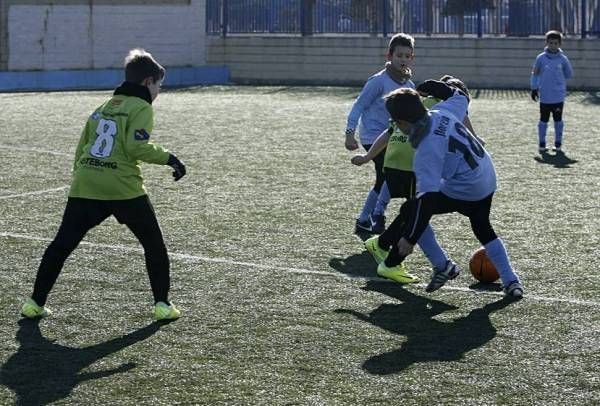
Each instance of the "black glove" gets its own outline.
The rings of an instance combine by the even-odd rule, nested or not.
[[[533,101],[537,101],[539,97],[538,90],[536,89],[532,89],[531,92],[531,98]]]
[[[427,80],[420,84],[416,89],[419,93],[423,93],[434,97],[441,100],[446,100],[452,96],[453,96],[455,91],[458,91],[462,95],[466,96],[463,92],[456,88],[444,82],[435,80]]]
[[[175,181],[177,181],[183,177],[186,173],[186,168],[184,164],[174,155],[170,154],[168,159],[167,164],[168,165],[174,169],[173,173],[172,174],[174,178]]]

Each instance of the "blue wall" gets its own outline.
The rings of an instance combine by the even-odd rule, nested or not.
[[[124,80],[124,74],[122,69],[108,69],[104,70],[72,70],[50,71],[8,71],[0,72],[0,91],[41,91],[64,90],[95,89],[107,89],[114,88]],[[230,80],[230,73],[228,67],[213,67],[175,68],[168,68],[164,84],[165,87],[175,87],[201,85],[209,85],[228,84]]]

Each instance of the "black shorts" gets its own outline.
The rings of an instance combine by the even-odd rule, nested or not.
[[[77,228],[88,230],[100,224],[107,218],[112,215],[122,224],[153,224],[157,222],[154,210],[150,201],[147,195],[143,195],[136,198],[124,200],[101,200],[69,197],[65,211],[64,221],[73,224],[77,224]]]
[[[420,235],[427,225],[430,219],[428,216],[448,213],[457,212],[469,218],[472,230],[479,241],[483,246],[497,237],[489,219],[491,208],[493,193],[483,199],[476,201],[467,201],[452,198],[440,192],[437,192],[428,194],[433,198],[433,203],[430,207],[431,212],[427,215],[417,199],[409,199],[402,205],[400,217],[402,215],[406,224],[402,234],[409,240],[416,235]]]
[[[406,198],[406,199],[414,197],[416,193],[416,178],[413,171],[407,171],[386,167],[384,169],[385,178],[390,194],[390,198]]]
[[[554,122],[562,121],[562,115],[564,106],[564,102],[559,103],[551,104],[540,103],[540,121],[544,122],[548,122],[551,114],[552,114]]]

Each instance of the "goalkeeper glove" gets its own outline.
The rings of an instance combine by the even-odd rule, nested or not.
[[[537,101],[539,97],[538,90],[536,89],[532,89],[531,92],[531,98],[533,101]]]
[[[184,164],[174,155],[170,154],[168,159],[167,164],[168,165],[173,168],[174,172],[173,170],[172,176],[173,176],[175,181],[177,181],[183,177],[186,173],[186,168]]]

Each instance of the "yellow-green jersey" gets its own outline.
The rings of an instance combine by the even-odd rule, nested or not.
[[[388,129],[390,136],[387,145],[384,160],[384,168],[391,168],[406,171],[413,171],[413,161],[415,151],[408,139],[409,137],[400,130],[392,120]],[[429,96],[422,100],[425,107],[429,109],[441,100]]]
[[[115,91],[114,96],[95,111],[89,118],[82,132],[75,156],[73,176],[69,197],[75,197],[102,200],[123,200],[135,198],[146,194],[140,164],[144,162],[163,165],[168,161],[169,153],[166,149],[149,141],[153,126],[153,111],[150,94],[146,87],[126,82]]]

